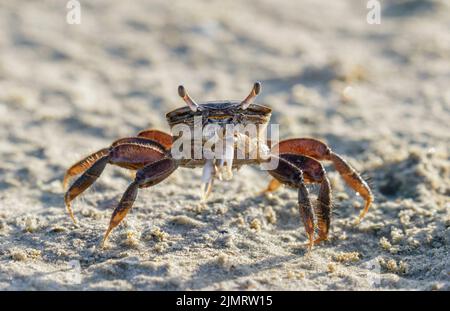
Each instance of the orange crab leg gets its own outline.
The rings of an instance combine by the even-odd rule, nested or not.
[[[366,201],[364,209],[360,212],[359,218],[361,219],[365,216],[369,209],[371,204],[374,199],[372,192],[367,183],[358,173],[355,169],[350,166],[344,159],[337,154],[331,152],[330,158],[334,165],[336,169],[340,174],[344,180],[351,188],[362,196]]]
[[[331,161],[346,183],[355,191],[361,195],[366,202],[364,208],[359,217],[362,219],[365,215],[374,199],[372,192],[366,181],[364,180],[354,168],[339,155],[335,153],[324,143],[315,139],[307,138],[300,138],[298,139],[290,139],[279,142],[279,144],[275,146],[273,150],[277,151],[280,153],[291,153],[309,156],[318,160],[327,160]]]
[[[65,194],[65,204],[72,219],[76,223],[71,206],[71,202],[93,184],[101,174],[108,163],[129,169],[139,169],[166,156],[166,152],[162,146],[156,142],[145,138],[125,138],[117,141],[112,145],[110,149],[102,149],[102,151],[88,157],[74,165],[75,169],[69,169],[69,173],[73,173],[82,170],[84,163],[88,163],[90,166],[70,187]],[[96,160],[93,160],[97,157],[101,157]],[[103,150],[108,150],[108,152],[103,152]]]
[[[148,165],[138,171],[135,179],[129,186],[123,195],[118,205],[115,209],[111,217],[109,225],[102,242],[102,247],[104,246],[112,230],[124,219],[128,212],[132,207],[137,196],[138,188],[146,188],[157,184],[167,178],[177,167],[176,161],[171,158],[165,158]]]
[[[125,138],[127,139],[122,139],[113,143],[110,153],[111,156],[110,163],[125,168],[135,170],[139,169],[150,163],[163,158],[166,156],[166,151],[162,146],[154,141],[144,138]]]
[[[69,182],[72,177],[82,173],[91,167],[96,161],[109,153],[109,148],[104,148],[84,158],[73,165],[66,171],[63,181],[63,189],[66,189]]]
[[[266,189],[262,191],[263,195],[265,193],[270,193],[276,191],[281,185],[281,184],[277,179],[273,178],[269,183]]]
[[[142,137],[150,139],[159,143],[167,150],[170,150],[171,147],[173,142],[173,138],[171,135],[161,131],[153,129],[148,129],[142,131],[138,133],[138,137]]]
[[[73,214],[71,207],[71,201],[75,198],[85,190],[96,181],[99,176],[100,176],[109,160],[109,156],[107,155],[98,160],[74,182],[66,193],[64,199],[67,209],[71,218],[74,223],[76,223],[76,220]]]
[[[277,180],[282,183],[298,189],[298,201],[300,212],[305,229],[309,239],[309,249],[313,244],[328,238],[331,214],[331,188],[323,166],[316,160],[310,157],[293,154],[281,154],[279,157],[279,164],[277,168],[268,172]],[[309,192],[304,183],[318,183],[321,185],[316,205],[314,209],[309,198]],[[319,231],[319,238],[314,241],[314,233],[315,227],[314,218],[317,217],[317,224]]]

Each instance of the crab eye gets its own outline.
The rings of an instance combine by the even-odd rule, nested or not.
[[[179,96],[183,99],[192,111],[195,112],[199,109],[199,105],[190,97],[183,85],[180,85],[178,88],[178,92]]]
[[[261,90],[261,83],[256,81],[250,93],[240,104],[243,110],[247,109],[254,100]]]

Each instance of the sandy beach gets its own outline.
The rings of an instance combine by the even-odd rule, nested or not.
[[[1,1],[0,12],[0,290],[450,290],[450,23],[450,4],[444,0],[407,0],[381,1],[381,25],[368,25],[366,1],[161,1],[81,1],[81,24],[66,23],[66,1],[41,1]],[[159,185],[141,190],[132,211],[113,233],[105,250],[99,247],[113,210],[132,179],[130,172],[109,164],[98,181],[72,204],[79,226],[73,224],[65,208],[62,181],[66,169],[85,155],[110,145],[115,139],[136,135],[141,129],[154,128],[170,132],[164,114],[184,105],[177,93],[177,85],[184,84],[197,101],[244,98],[255,81],[262,82],[262,92],[256,102],[273,108],[272,123],[280,125],[280,138],[313,137],[325,142],[368,178],[376,200],[361,223],[356,222],[364,201],[348,187],[329,163],[324,163],[332,185],[334,208],[329,241],[307,251],[307,237],[298,211],[296,190],[285,187],[270,195],[261,195],[271,178],[256,167],[242,167],[230,181],[216,182],[206,206],[199,203],[202,169],[179,169]],[[319,187],[310,187],[314,199]]]

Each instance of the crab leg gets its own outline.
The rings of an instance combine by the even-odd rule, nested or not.
[[[315,243],[327,239],[329,230],[331,213],[331,190],[328,178],[322,165],[318,161],[306,156],[302,156],[293,154],[281,154],[279,157],[279,164],[277,168],[268,172],[279,182],[298,189],[298,200],[301,217],[309,239],[309,249]],[[316,205],[313,209],[305,183],[318,183],[321,185]],[[314,241],[314,228],[315,230],[314,218],[317,218],[317,224],[319,231],[319,238]]]
[[[328,236],[331,218],[332,207],[331,196],[331,188],[330,183],[326,175],[325,176],[325,171],[323,171],[324,175],[323,175],[319,192],[318,197],[317,208],[316,206],[317,223],[319,231],[319,238],[314,241],[315,244],[321,241],[327,240]]]
[[[303,173],[305,183],[315,183],[320,184],[320,188],[316,204],[314,208],[315,215],[316,217],[319,236],[314,242],[315,243],[328,239],[328,236],[331,218],[332,209],[331,194],[331,188],[329,180],[326,175],[326,172],[321,163],[313,158],[306,156],[301,156],[293,154],[283,154],[282,157],[300,169]]]
[[[66,172],[63,181],[63,189],[66,189],[68,184],[73,177],[82,173],[88,169],[100,158],[109,154],[111,148],[104,148],[84,158],[71,166]],[[142,143],[143,139],[147,138],[154,142],[159,143],[163,148],[160,149],[170,150],[172,138],[169,134],[156,130],[147,130],[139,133],[137,138],[132,137],[130,138],[123,138],[118,140],[111,145],[113,146],[121,144],[128,142],[131,143],[133,142],[138,144]]]
[[[157,184],[167,178],[177,167],[175,160],[171,158],[164,158],[148,165],[138,171],[135,179],[129,186],[123,195],[118,205],[115,209],[111,217],[109,225],[102,242],[103,247],[110,233],[124,218],[132,207],[137,196],[138,188],[143,188],[150,187]]]
[[[103,149],[79,162],[70,168],[66,174],[65,179],[67,183],[67,177],[83,169],[87,165],[91,165],[71,186],[65,194],[65,204],[72,220],[76,223],[71,206],[71,202],[93,184],[101,174],[108,163],[129,169],[138,169],[143,167],[148,164],[164,158],[166,154],[164,148],[158,143],[148,139],[135,137],[121,139],[112,144],[111,149]],[[98,159],[94,161],[95,157],[99,157]],[[107,154],[104,150],[108,150]]]
[[[300,179],[297,186],[298,190],[298,201],[300,213],[301,217],[302,217],[303,223],[309,239],[309,243],[308,246],[310,250],[314,244],[314,228],[315,230],[314,221],[314,213],[309,196],[309,193],[302,179]]]
[[[122,220],[126,215],[131,208],[134,202],[137,197],[138,188],[138,184],[134,181],[132,182],[124,193],[118,205],[113,212],[110,221],[109,226],[103,238],[101,246],[104,247],[105,244],[110,233]]]
[[[314,213],[312,205],[309,196],[308,190],[305,185],[303,174],[300,168],[291,163],[287,160],[280,156],[279,163],[278,167],[274,170],[268,172],[275,178],[282,183],[286,184],[298,189],[298,201],[300,214],[309,240],[309,247],[312,248],[314,241]]]
[[[167,150],[170,150],[171,147],[173,142],[173,137],[170,135],[164,132],[158,130],[152,129],[148,129],[138,133],[138,137],[142,137],[150,139],[159,143]]]
[[[330,158],[334,165],[336,169],[340,174],[344,180],[352,189],[358,193],[365,199],[366,203],[364,208],[361,212],[359,216],[360,221],[365,215],[368,211],[370,206],[374,199],[371,191],[367,183],[349,163],[345,161],[342,157],[335,153],[331,153]]]
[[[104,148],[88,156],[71,166],[66,172],[63,181],[63,189],[66,189],[69,182],[72,177],[82,173],[88,169],[99,159],[103,157],[109,153],[109,148]]]
[[[308,138],[301,138],[297,139],[291,139],[282,141],[273,148],[280,153],[291,153],[309,156],[318,160],[327,160],[332,161],[336,169],[340,174],[348,186],[361,195],[366,202],[363,210],[360,214],[360,220],[364,217],[374,199],[371,189],[366,182],[352,166],[339,155],[335,153],[324,143],[314,139]]]
[[[266,189],[262,191],[262,194],[266,193],[270,193],[276,191],[281,185],[281,184],[277,179],[273,178],[269,183]]]
[[[73,214],[71,207],[71,201],[75,198],[95,182],[99,176],[100,176],[109,160],[109,155],[106,155],[98,160],[74,182],[66,193],[64,198],[66,206],[70,216],[74,223],[76,223],[76,220]]]
[[[111,157],[111,163],[124,168],[136,170],[141,168],[148,164],[166,157],[167,152],[163,146],[152,140],[140,137],[131,137],[129,138],[125,138],[118,140],[112,144],[110,153]]]

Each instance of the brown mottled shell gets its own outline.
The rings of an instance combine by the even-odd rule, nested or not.
[[[226,121],[236,120],[236,123],[244,125],[251,123],[257,125],[265,125],[269,122],[272,110],[268,107],[257,104],[252,104],[245,110],[241,108],[240,101],[218,101],[214,102],[208,102],[200,104],[198,110],[194,112],[188,107],[186,106],[176,109],[166,114],[166,118],[171,128],[178,124],[184,124],[193,127],[194,123],[194,116],[201,116],[211,122],[217,121],[220,124],[229,123]]]

